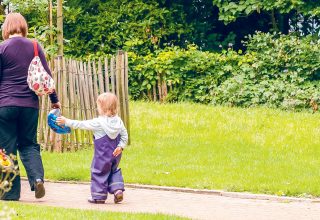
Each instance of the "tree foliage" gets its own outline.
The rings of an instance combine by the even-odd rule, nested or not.
[[[301,13],[304,15],[320,15],[320,2],[312,0],[213,0],[213,4],[219,7],[220,12],[219,13],[219,18],[226,22],[236,21],[235,20],[240,17],[245,17],[255,12],[259,13],[262,11],[268,11],[266,12],[277,11],[283,14],[287,14],[293,11],[298,11],[296,12]]]
[[[74,0],[67,3],[70,8],[74,5],[80,5],[82,6],[70,12],[74,15],[68,14],[65,28],[66,38],[70,40],[67,51],[66,52],[78,57],[85,56],[95,53],[98,55],[114,52],[118,49],[124,49],[134,51],[139,51],[139,53],[146,53],[162,46],[167,43],[175,43],[179,44],[190,31],[189,25],[184,22],[184,15],[175,10],[170,10],[159,7],[159,4],[155,1],[128,0],[122,1],[91,1],[84,4],[80,4],[81,1]],[[77,48],[76,52],[73,48]]]
[[[294,31],[303,35],[320,33],[319,20],[316,16],[310,20],[309,15],[319,15],[319,1],[286,0],[276,1],[241,0],[237,1],[205,0],[130,0],[119,1],[101,0],[86,1],[74,0],[66,0],[64,4],[64,21],[65,53],[70,56],[80,57],[97,56],[113,53],[118,49],[123,49],[146,54],[151,51],[171,45],[183,47],[191,43],[196,44],[201,50],[218,51],[230,44],[235,48],[245,49],[241,43],[244,37],[257,31],[267,32],[272,31],[280,31],[285,34]],[[18,11],[25,15],[30,25],[31,36],[39,38],[48,49],[50,54],[55,54],[57,47],[49,44],[49,34],[56,35],[57,31],[54,27],[51,31],[48,24],[48,0],[6,0],[1,3],[5,8],[10,1],[10,10]]]

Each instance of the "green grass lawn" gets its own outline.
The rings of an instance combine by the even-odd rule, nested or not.
[[[92,210],[68,209],[51,207],[30,205],[20,203],[16,202],[5,203],[6,207],[14,210],[15,214],[11,215],[13,220],[18,219],[31,219],[35,220],[56,219],[66,219],[70,220],[72,219],[76,220],[83,219],[101,219],[134,220],[150,220],[148,219],[157,220],[182,220],[188,218],[184,218],[171,215],[154,214],[136,213],[127,213],[111,212]],[[0,203],[0,212],[4,203]],[[0,219],[7,219],[2,217],[0,213]]]
[[[249,109],[206,106],[197,104],[162,104],[139,102],[132,102],[130,107],[131,115],[131,145],[124,151],[121,165],[126,183],[136,183],[207,189],[219,189],[231,191],[246,191],[282,195],[309,196],[307,195],[320,196],[320,114],[300,113],[288,112],[263,108]],[[90,173],[89,169],[92,157],[92,150],[88,149],[73,153],[43,153],[46,178],[58,180],[80,180],[89,181]]]

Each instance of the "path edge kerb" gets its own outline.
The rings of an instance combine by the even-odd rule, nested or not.
[[[221,190],[215,190],[197,189],[187,188],[175,187],[161,186],[151,185],[147,185],[127,183],[125,187],[136,189],[158,190],[178,192],[198,194],[212,195],[243,199],[267,200],[273,201],[288,202],[303,202],[320,203],[320,198],[312,198],[294,197],[278,196],[274,195],[260,194],[256,194],[244,192],[228,192]],[[45,182],[57,183],[72,184],[82,184],[89,185],[91,182],[86,182],[80,181],[82,182],[72,181],[64,181],[50,180],[46,179]],[[22,178],[23,180],[27,180],[27,178]]]

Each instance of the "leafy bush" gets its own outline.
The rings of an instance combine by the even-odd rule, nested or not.
[[[131,62],[132,70],[130,73],[130,88],[132,97],[135,99],[141,98],[141,94],[148,94],[151,90],[153,86],[157,86],[158,81],[164,81],[170,89],[166,101],[194,101],[204,103],[208,103],[212,101],[212,90],[218,86],[228,78],[233,75],[234,68],[242,57],[238,55],[235,51],[230,50],[222,53],[214,53],[199,51],[196,46],[191,45],[186,49],[182,49],[178,47],[168,47],[164,50],[158,51],[156,53],[145,56],[139,56],[135,54],[131,54]]]
[[[252,65],[245,67],[241,62],[242,71],[234,77],[227,79],[215,92],[214,103],[242,106],[265,105],[271,107],[280,107],[286,109],[291,109],[304,108],[308,106],[311,99],[319,101],[320,95],[317,86],[319,84],[320,68],[320,41],[310,37],[306,37],[301,39],[295,36],[286,36],[282,35],[257,33],[256,35],[250,36],[247,45],[248,49],[247,54],[251,54],[253,61]]]
[[[219,53],[212,53],[202,51],[192,44],[186,49],[175,47],[170,47],[145,56],[140,56],[134,53],[130,53],[131,70],[129,80],[132,99],[148,98],[153,99],[154,95],[158,96],[163,85],[169,87],[168,94],[164,96],[166,101],[191,101],[203,103],[209,103],[243,107],[262,105],[287,109],[297,109],[307,107],[311,99],[319,102],[320,94],[317,88],[320,77],[320,41],[308,36],[303,38],[292,35],[265,34],[259,32],[249,37],[246,43],[247,49],[245,54],[240,51],[235,51],[230,48]]]

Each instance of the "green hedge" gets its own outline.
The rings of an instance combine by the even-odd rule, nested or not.
[[[244,107],[262,105],[287,109],[307,108],[311,99],[319,101],[320,95],[319,91],[320,67],[320,40],[307,36],[302,38],[292,35],[264,34],[259,32],[249,37],[246,43],[247,50],[244,54],[240,51],[235,51],[230,48],[219,53],[214,53],[202,51],[195,46],[191,45],[186,49],[175,47],[168,47],[164,50],[158,51],[146,56],[139,56],[133,53],[129,54],[131,65],[130,78],[130,92],[133,99],[150,98],[149,94],[153,91],[153,87],[158,88],[158,80],[165,82],[168,87],[168,94],[164,100],[169,101],[187,101]]]

